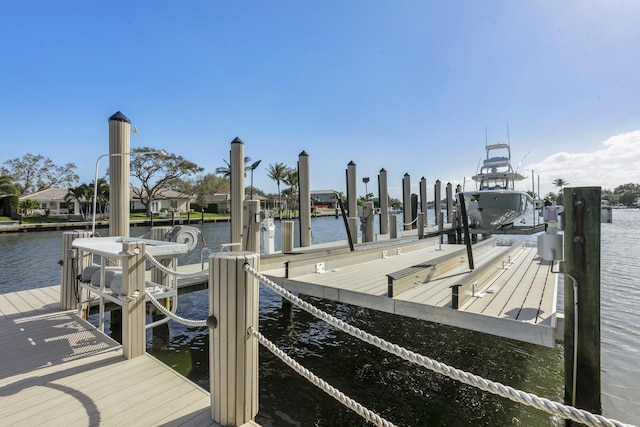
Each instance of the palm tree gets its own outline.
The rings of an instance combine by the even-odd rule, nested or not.
[[[277,182],[279,200],[280,220],[282,220],[282,194],[280,188],[280,184],[285,178],[287,173],[288,167],[283,163],[275,163],[275,165],[269,165],[268,170],[268,177]]]
[[[97,197],[96,201],[97,205],[97,209],[95,209],[103,214],[103,218],[106,211],[106,206],[109,201],[109,186],[107,182],[104,178],[99,178],[97,181]],[[92,182],[91,185],[92,189],[94,187],[95,183]],[[90,198],[93,199],[93,193]],[[98,212],[94,213],[97,215]]]
[[[227,160],[223,159],[225,166],[218,167],[215,169],[215,173],[219,175],[222,175],[223,178],[230,178],[231,174],[231,166],[229,162]],[[250,157],[244,157],[244,176],[246,179],[246,172],[248,168],[248,163],[251,161]]]
[[[81,205],[86,204],[92,201],[93,195],[93,187],[86,184],[81,184],[80,186],[73,188],[69,188],[66,196],[64,200],[68,202],[74,199],[78,201],[80,206],[80,213],[84,219],[87,219],[88,209],[86,209],[86,214]]]
[[[295,188],[298,184],[298,171],[292,168],[287,170],[285,177],[283,178],[283,182],[289,186],[289,198],[294,202],[292,207],[295,208],[295,203],[296,197],[295,199],[296,192]],[[291,219],[291,207],[289,210],[289,216]]]
[[[569,182],[562,178],[558,178],[554,180],[553,183],[556,187],[560,187],[560,192],[562,192],[564,186],[570,185],[569,184]]]

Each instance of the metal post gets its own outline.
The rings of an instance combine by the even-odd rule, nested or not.
[[[258,331],[258,308],[259,304],[258,289],[258,281],[242,269],[245,263],[259,271],[260,258],[258,254],[247,252],[217,252],[209,258],[209,305],[210,327],[215,326],[209,331],[211,416],[214,422],[227,426],[238,426],[252,421],[257,413],[259,406],[258,381],[258,341],[247,334],[247,330],[251,327]]]
[[[564,251],[565,257],[564,270],[566,274],[564,282],[564,300],[565,328],[564,332],[565,388],[565,403],[601,415],[601,370],[600,297],[601,207],[601,187],[577,187],[564,189],[564,202],[565,236]],[[574,298],[574,278],[577,282],[577,302]],[[568,421],[566,425],[575,426],[579,424]],[[577,331],[573,328],[577,314]],[[573,344],[577,333],[577,347]]]

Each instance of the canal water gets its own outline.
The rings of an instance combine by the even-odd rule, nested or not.
[[[260,292],[260,330],[265,336],[314,373],[357,401],[399,426],[560,426],[564,423],[544,413],[461,384],[383,352],[327,325],[301,310],[281,310],[281,299],[262,285]],[[561,402],[563,397],[563,347],[550,349],[506,339],[305,296],[307,301],[353,325],[433,359],[496,381]],[[640,332],[637,308],[640,304],[640,259],[640,210],[614,210],[612,224],[602,224],[602,372],[603,410],[605,415],[629,423],[640,423]],[[348,426],[367,425],[360,417],[300,377],[269,352],[260,347],[260,410],[256,420],[264,426]],[[0,234],[0,293],[59,284],[62,231]],[[148,351],[207,390],[209,389],[207,329],[186,327],[172,322],[169,343],[160,343],[148,335]],[[346,240],[342,219],[325,217],[312,219],[313,243]],[[186,318],[203,319],[207,314],[206,291],[180,296],[178,314]],[[212,250],[229,241],[229,226],[225,223],[198,225]],[[181,264],[201,261],[197,249],[180,260]],[[150,230],[145,227],[131,228],[131,236],[141,236]]]

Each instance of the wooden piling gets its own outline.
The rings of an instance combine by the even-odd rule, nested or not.
[[[406,172],[402,180],[403,192],[403,230],[411,230],[412,228],[411,201],[410,182],[410,175]]]
[[[258,271],[260,259],[258,254],[247,252],[218,252],[211,256],[209,262],[209,315],[217,319],[217,326],[209,331],[211,415],[214,422],[227,426],[238,426],[253,420],[259,409],[258,388],[258,342],[247,333],[249,326],[258,331],[258,281],[242,269],[245,262]]]
[[[453,214],[454,216],[453,207],[453,190],[452,185],[449,181],[446,186],[446,195],[447,217],[447,223],[452,223],[453,221]]]
[[[374,204],[371,200],[363,203],[363,220],[364,228],[362,234],[363,238],[363,242],[374,242]]]
[[[349,231],[352,239],[357,243],[357,197],[356,174],[356,164],[352,161],[350,161],[346,170],[347,190],[347,201],[348,221]]]
[[[281,222],[281,249],[282,253],[285,253],[293,251],[294,245],[294,222],[292,221],[285,220]]]
[[[109,236],[129,236],[130,220],[130,156],[122,153],[130,153],[130,120],[119,111],[109,118],[109,167],[110,187],[109,196],[110,208],[109,223]]]
[[[298,174],[299,196],[299,205],[300,243],[300,247],[306,247],[311,246],[311,210],[310,181],[309,156],[304,150],[299,154],[298,163]]]
[[[601,363],[600,308],[601,196],[601,187],[579,187],[573,188],[565,187],[564,192],[564,218],[565,222],[564,241],[564,252],[565,256],[564,271],[566,275],[564,281],[564,311],[565,403],[601,415]],[[577,279],[577,307],[575,307],[573,281],[570,277]],[[577,331],[574,331],[575,315],[577,309]],[[566,426],[576,426],[581,424],[568,421]],[[577,333],[577,347],[573,344]],[[576,370],[574,386],[574,362]]]
[[[426,227],[428,223],[428,211],[427,202],[428,204],[427,195],[427,182],[425,177],[422,177],[420,181],[419,187],[421,211],[424,213],[424,226]]]
[[[146,350],[146,341],[145,318],[146,311],[145,296],[145,267],[146,263],[145,252],[145,244],[141,242],[123,242],[122,251],[129,256],[122,257],[122,292],[125,296],[122,302],[122,337],[123,355],[128,359],[143,355]]]
[[[231,171],[231,178],[230,182],[231,192],[231,217],[230,221],[231,225],[231,230],[230,243],[242,243],[243,210],[244,192],[244,143],[237,136],[231,143],[230,167]]]
[[[81,273],[83,269],[91,263],[91,255],[87,253],[72,248],[72,241],[78,238],[86,238],[91,237],[91,231],[78,231],[63,232],[61,261],[62,267],[60,290],[60,305],[62,310],[70,310],[78,308],[79,301],[84,300],[83,293],[85,296],[87,292],[79,288],[76,277]]]
[[[440,222],[440,214],[442,210],[441,201],[441,182],[439,179],[435,181],[434,188],[434,207],[435,213],[436,223],[437,225],[439,220]]]
[[[380,222],[379,224],[380,234],[389,234],[389,223],[388,225],[389,217],[389,210],[388,189],[387,174],[386,170],[382,168],[379,173],[378,178],[378,182],[380,213]]]
[[[260,220],[259,201],[257,200],[245,200],[243,204],[243,219],[242,236],[243,240],[242,247],[245,250],[257,253],[260,253],[260,226],[261,218]]]
[[[390,239],[394,239],[397,238],[397,215],[394,214],[389,216],[390,226],[389,224],[390,230]]]

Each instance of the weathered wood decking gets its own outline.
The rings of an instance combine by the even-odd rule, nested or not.
[[[60,293],[58,286],[48,287],[0,295],[0,420],[0,424],[10,426],[76,425],[107,426],[133,425],[196,426],[214,426],[210,413],[210,394],[148,354],[128,360],[123,357],[121,346],[70,311],[60,311],[58,301]]]
[[[280,285],[291,291],[382,311],[440,323],[551,347],[555,346],[557,275],[551,272],[551,264],[537,257],[536,248],[498,246],[491,240],[474,246],[475,272],[470,272],[463,245],[444,245],[440,248],[433,243],[425,242],[421,248],[415,247],[399,256],[387,248],[386,258],[379,252],[375,259],[368,259],[362,254],[355,253],[336,256],[321,255],[301,261],[291,261],[288,268],[274,268],[263,273]],[[421,279],[410,289],[393,298],[388,296],[388,274],[419,264],[426,264],[447,256],[458,261],[456,266],[432,277],[424,284]],[[452,308],[452,289],[453,285],[465,285],[469,295],[457,310]],[[323,263],[323,273],[312,272],[316,263]]]

